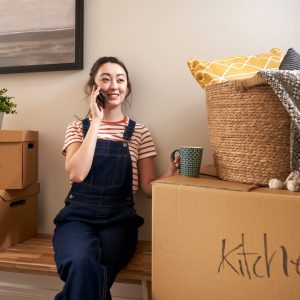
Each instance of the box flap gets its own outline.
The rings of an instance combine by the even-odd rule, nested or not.
[[[5,201],[10,201],[14,200],[18,198],[25,197],[32,195],[38,194],[40,191],[40,184],[41,183],[37,182],[30,185],[23,189],[18,189],[4,190],[0,190],[0,199],[1,199]]]
[[[22,130],[0,130],[0,142],[8,142],[33,141],[37,141],[38,139],[38,131]]]
[[[201,187],[219,189],[229,190],[236,191],[240,191],[247,192],[258,186],[255,185],[245,184],[230,182],[222,180],[219,179],[213,176],[204,175],[200,175],[199,178],[189,177],[178,175],[158,180],[153,182],[153,184],[177,184],[189,186]]]

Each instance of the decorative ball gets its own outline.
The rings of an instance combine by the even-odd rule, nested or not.
[[[277,179],[271,179],[269,182],[269,188],[274,189],[283,189],[284,185],[284,183]]]
[[[298,180],[288,180],[287,183],[287,188],[289,191],[296,192],[300,190],[300,184]]]

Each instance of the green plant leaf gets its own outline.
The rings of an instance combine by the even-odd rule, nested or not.
[[[5,88],[1,88],[3,89],[0,89],[0,112],[3,112],[7,114],[16,114],[17,112],[16,110],[17,104],[12,101],[11,99],[15,98],[14,97],[6,95],[6,93],[9,91]]]

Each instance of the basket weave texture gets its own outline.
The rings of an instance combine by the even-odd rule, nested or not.
[[[208,121],[209,133],[218,177],[225,180],[244,183],[267,185],[271,178],[276,178],[284,181],[290,172],[290,117],[274,92],[267,84],[240,89],[241,80],[234,80],[213,85],[206,87],[206,95],[208,115]]]

